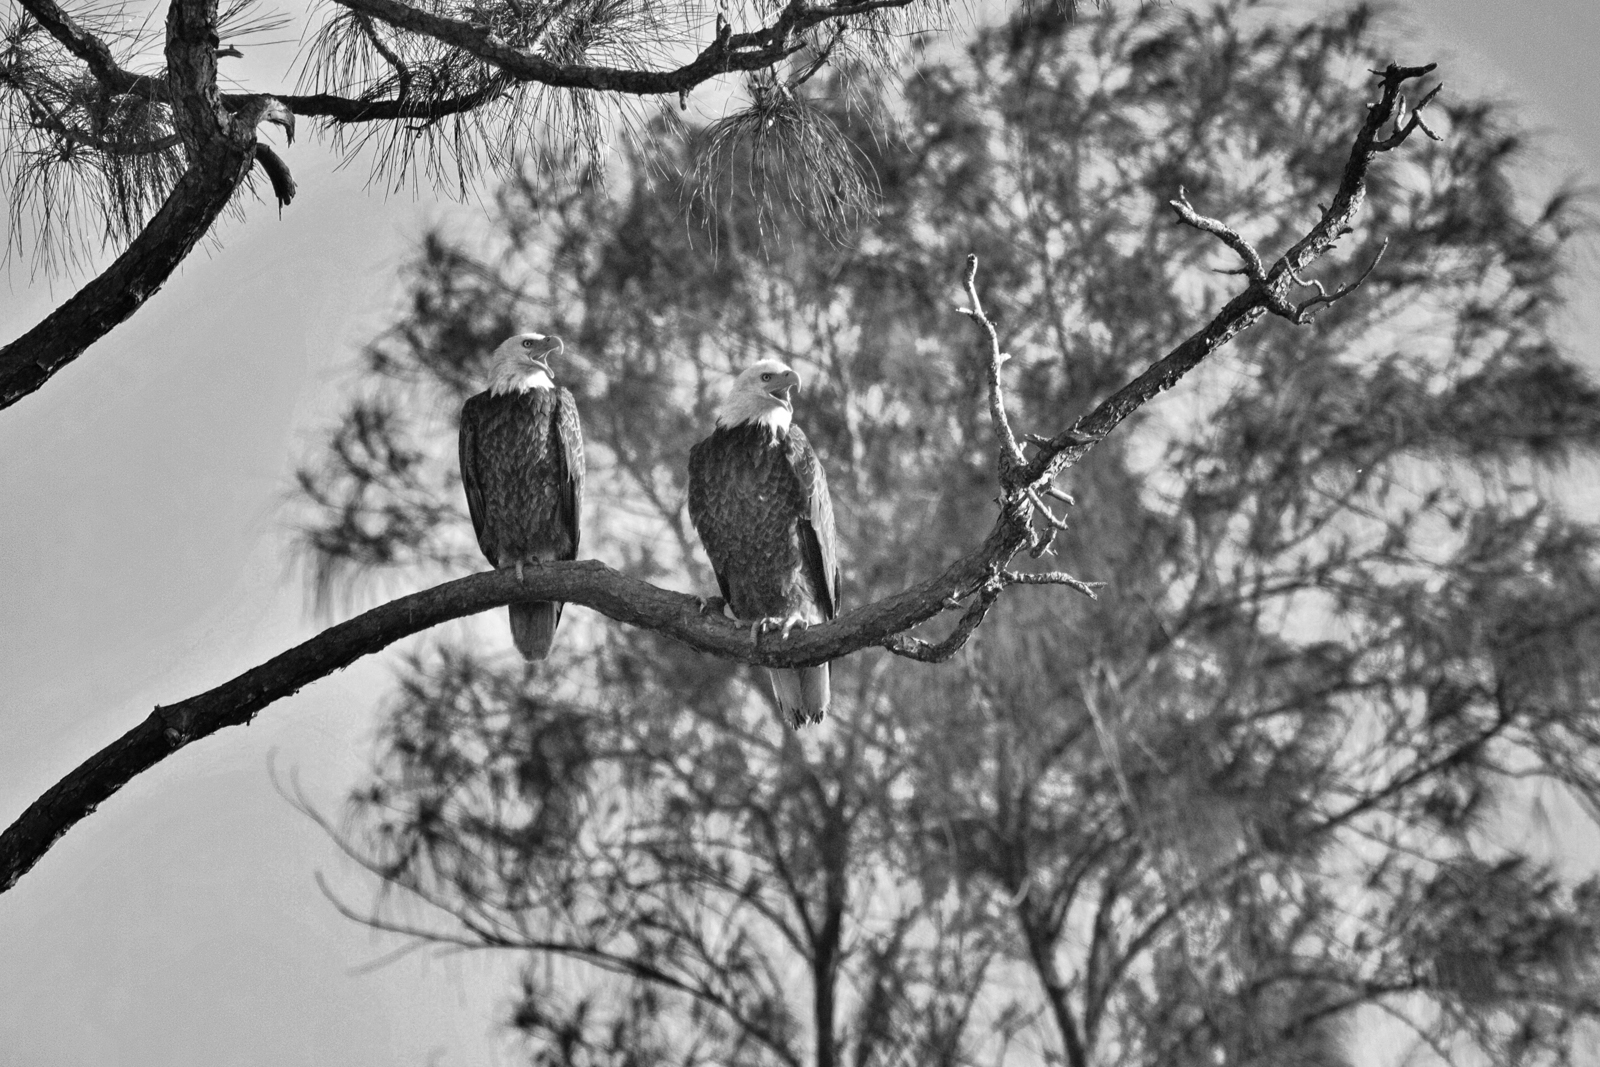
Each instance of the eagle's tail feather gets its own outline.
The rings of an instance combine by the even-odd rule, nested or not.
[[[768,669],[775,699],[783,715],[797,728],[822,721],[830,703],[830,669],[828,663],[816,666],[796,669]]]
[[[515,646],[526,661],[544,660],[550,652],[561,613],[562,604],[558,602],[511,603],[509,610],[512,635]]]

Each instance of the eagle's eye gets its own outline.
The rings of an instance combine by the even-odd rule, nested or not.
[[[521,342],[521,346],[526,349],[531,349],[534,345],[534,341],[531,339],[525,339]]]
[[[761,380],[764,382],[768,381],[772,379],[773,375],[772,373],[763,373],[761,376]]]

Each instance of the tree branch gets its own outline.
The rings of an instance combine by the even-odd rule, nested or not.
[[[436,99],[399,97],[375,100],[365,100],[329,94],[285,95],[277,97],[292,113],[302,116],[327,118],[338,123],[354,123],[389,120],[432,120],[468,112],[504,93],[513,82],[511,78],[495,77],[476,90],[461,95]],[[231,103],[234,97],[225,94],[224,103]]]
[[[975,254],[968,254],[963,284],[971,305],[957,310],[973,320],[983,333],[988,345],[985,362],[991,419],[999,448],[999,471],[1002,488],[1009,490],[1014,472],[1024,465],[1024,457],[1015,437],[1004,405],[1000,372],[1003,365],[1010,357],[1001,350],[996,326],[983,309],[976,285],[977,258]]]
[[[0,410],[36,390],[101,337],[131,316],[159,289],[214,224],[250,171],[257,155],[256,127],[264,120],[282,125],[292,141],[293,115],[271,96],[249,95],[234,96],[228,109],[216,89],[216,0],[173,0],[168,13],[167,59],[169,79],[162,84],[171,101],[174,122],[190,164],[156,214],[111,266],[21,337],[0,349]],[[25,0],[37,18],[41,10],[60,25],[56,35],[94,68],[110,62],[108,50],[48,0]],[[282,203],[284,191],[293,192],[286,165],[274,155],[262,162]]]
[[[123,253],[104,271],[22,336],[0,349],[0,409],[8,407],[36,390],[108,332],[134,314],[162,286],[224,210],[250,167],[250,155],[239,152],[234,160],[189,167],[157,213]]]
[[[692,61],[672,70],[654,71],[559,63],[509,45],[485,27],[428,12],[395,0],[334,0],[342,6],[398,28],[454,46],[501,70],[515,80],[563,88],[589,89],[628,95],[680,94],[722,73],[766,69],[802,47],[794,38],[803,31],[821,23],[885,9],[910,6],[917,0],[868,0],[811,7],[800,0],[790,0],[773,24],[756,31],[735,34],[720,17],[716,35]]]
[[[166,87],[163,79],[129,72],[119,65],[106,44],[83,27],[52,0],[18,0],[21,4],[55,40],[88,66],[93,76],[108,92],[133,94],[149,99],[166,99]]]
[[[1256,254],[1235,232],[1214,220],[1206,219],[1174,202],[1181,221],[1219,236],[1244,258],[1250,286],[1229,301],[1214,319],[1062,433],[1046,442],[1018,476],[1032,486],[1052,478],[1074,463],[1127,416],[1174,383],[1207,356],[1269,312],[1282,314],[1294,321],[1305,321],[1312,306],[1330,301],[1314,299],[1298,309],[1286,296],[1307,265],[1333,248],[1339,238],[1347,235],[1365,197],[1367,171],[1375,156],[1399,146],[1416,129],[1428,130],[1418,114],[1436,96],[1439,86],[1429,92],[1420,106],[1406,117],[1402,86],[1435,70],[1435,63],[1413,68],[1391,64],[1379,74],[1382,85],[1379,101],[1368,105],[1366,118],[1357,134],[1334,198],[1312,229],[1257,278],[1251,260]],[[1377,135],[1392,122],[1398,127],[1385,139]]]
[[[134,777],[180,749],[227,726],[249,723],[260,710],[310,683],[410,635],[444,622],[521,600],[553,600],[590,607],[617,621],[655,630],[706,653],[764,666],[803,666],[827,661],[873,645],[945,610],[951,591],[965,592],[988,577],[987,551],[1003,551],[1007,541],[993,534],[982,549],[952,564],[937,578],[786,638],[766,633],[753,640],[749,628],[717,614],[702,614],[697,597],[662,589],[592,561],[551,564],[528,570],[520,584],[512,569],[473,575],[392,601],[329,629],[210,691],[153,711],[150,716],[74,770],[31,805],[0,837],[0,892],[10,888],[65,832]]]
[[[104,137],[70,124],[21,85],[13,87],[27,104],[33,128],[49,131],[69,143],[85,147],[109,156],[133,156],[154,154],[167,151],[181,144],[181,138],[175,134],[131,140],[125,139],[115,140]]]

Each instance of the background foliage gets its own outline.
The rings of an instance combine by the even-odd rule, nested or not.
[[[1108,586],[1096,603],[1049,590],[1014,592],[952,664],[931,668],[868,653],[835,664],[836,715],[801,736],[781,728],[754,676],[638,632],[568,623],[549,666],[523,668],[493,620],[470,637],[417,646],[401,669],[373,782],[353,799],[351,848],[400,892],[368,920],[428,937],[530,951],[515,1024],[538,1064],[1047,1062],[1121,1064],[1365,1062],[1360,1034],[1397,1019],[1426,1057],[1507,1064],[1580,1062],[1594,1048],[1600,882],[1567,880],[1517,824],[1540,793],[1596,801],[1597,531],[1561,510],[1562,470],[1600,444],[1600,394],[1556,340],[1555,321],[1586,207],[1570,190],[1530,194],[1530,147],[1503,105],[1447,95],[1439,144],[1416,145],[1375,168],[1363,223],[1323,280],[1344,282],[1389,246],[1365,287],[1303,329],[1265,320],[1075,467],[1073,527],[1055,542],[1066,567]],[[1170,218],[1176,190],[1270,251],[1295,234],[1336,183],[1374,61],[1396,50],[1365,7],[1302,22],[1243,1],[1200,10],[1107,11],[1076,22],[1042,9],[980,34],[962,55],[925,55],[871,116],[824,75],[804,84],[796,105],[845,134],[857,177],[881,198],[859,227],[762,196],[790,168],[749,130],[689,130],[633,155],[615,185],[524,179],[501,189],[489,246],[432,233],[411,266],[411,307],[367,352],[359,393],[300,477],[306,558],[322,595],[477,567],[454,468],[454,417],[497,341],[523,324],[562,335],[594,459],[585,545],[640,576],[712,588],[684,511],[684,462],[729,372],[763,355],[786,359],[807,380],[796,414],[826,461],[840,523],[847,604],[891,593],[980,535],[991,519],[992,464],[978,348],[953,309],[962,257],[977,252],[986,304],[1002,325],[1014,423],[1053,427],[1124,382],[1238,288],[1226,250]],[[734,166],[725,196],[706,198],[694,174],[711,157]]]

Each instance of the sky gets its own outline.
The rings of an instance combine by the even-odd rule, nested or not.
[[[283,502],[297,458],[306,454],[352,380],[351,355],[380,329],[400,292],[398,272],[428,221],[474,210],[368,191],[360,164],[340,170],[327,147],[308,137],[283,150],[301,190],[285,211],[254,202],[143,308],[36,393],[0,415],[0,819],[7,824],[42,791],[152,710],[215,685],[317,632],[289,554]],[[320,809],[334,813],[368,766],[377,707],[391,674],[380,655],[271,706],[250,727],[228,729],[163,761],[78,825],[0,903],[0,1067],[219,1067],[503,1064],[518,1062],[502,1031],[516,960],[504,956],[418,954],[375,968],[398,944],[339,916],[316,885],[319,871],[359,905],[374,889],[274,787],[271,772],[295,779]],[[1523,103],[1532,126],[1564,141],[1551,166],[1600,174],[1600,87],[1591,74],[1600,45],[1600,6],[1592,0],[1413,0],[1418,58],[1440,59],[1447,84],[1494,89]],[[0,278],[0,344],[25,331],[74,287],[59,279],[52,287],[15,268]],[[1573,317],[1574,344],[1600,351],[1600,314],[1588,294]],[[246,71],[271,73],[284,65],[270,54],[248,57]]]

